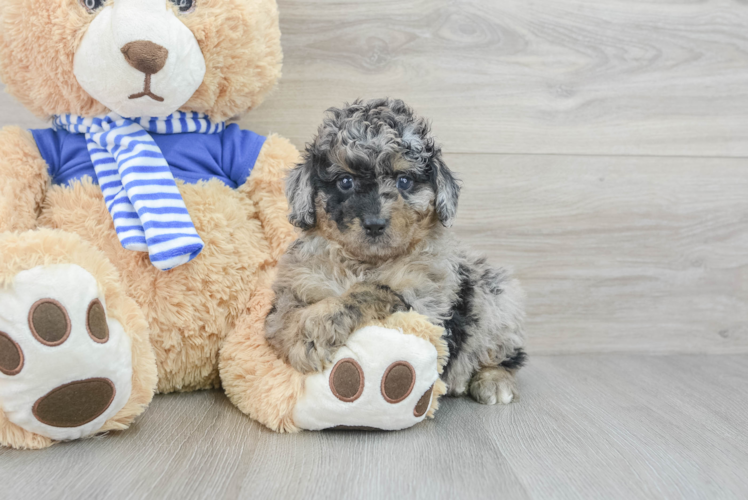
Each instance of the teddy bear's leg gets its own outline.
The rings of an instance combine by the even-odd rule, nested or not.
[[[262,273],[258,280],[258,284],[245,313],[238,321],[233,331],[229,333],[221,349],[219,357],[219,369],[222,385],[228,397],[241,411],[275,431],[282,432],[295,432],[300,430],[293,418],[294,409],[304,390],[304,376],[280,359],[264,338],[264,320],[271,307],[274,296],[271,287],[274,271]]]
[[[305,377],[305,390],[294,410],[294,422],[301,428],[312,430],[332,428],[364,428],[388,430],[397,430],[410,427],[428,417],[432,417],[438,406],[438,398],[446,392],[446,387],[439,377],[447,360],[448,352],[443,339],[443,330],[433,325],[424,317],[414,312],[395,314],[383,321],[367,325],[353,333],[344,346],[336,354],[331,364],[322,372]]]
[[[447,391],[439,376],[447,360],[448,351],[442,336],[443,330],[416,313],[398,313],[377,324],[368,325],[354,332],[345,346],[339,350],[332,364],[320,373],[302,375],[281,359],[264,338],[264,321],[274,299],[269,286],[272,281],[272,273],[264,276],[250,304],[247,313],[227,339],[222,348],[219,366],[223,386],[232,402],[241,410],[273,430],[281,432],[293,432],[301,429],[316,430],[339,427],[371,428],[393,430],[409,427],[432,415],[438,406],[438,398]]]
[[[148,328],[142,310],[123,292],[117,271],[104,255],[76,235],[57,230],[43,230],[20,233],[0,233],[0,444],[17,448],[42,448],[56,441],[82,438],[110,430],[123,430],[151,402],[156,383],[156,364],[148,337]]]

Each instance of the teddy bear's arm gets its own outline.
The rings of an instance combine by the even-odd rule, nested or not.
[[[18,127],[7,127],[0,130],[0,232],[11,231],[22,231],[36,228],[38,215],[50,181],[47,166],[38,149],[31,133]]]
[[[277,135],[272,135],[268,138],[246,183],[239,187],[239,191],[247,194],[256,206],[267,240],[270,245],[273,259],[277,262],[291,241],[295,239],[295,232],[288,220],[288,206],[285,194],[285,178],[287,171],[300,161],[299,151],[287,139]]]

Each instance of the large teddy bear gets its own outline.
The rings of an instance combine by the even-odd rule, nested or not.
[[[152,394],[223,387],[238,408],[278,432],[354,425],[399,430],[432,415],[445,386],[437,379],[447,354],[440,330],[415,313],[399,313],[355,332],[324,372],[302,376],[279,358],[264,339],[263,324],[273,299],[270,287],[276,262],[294,236],[283,191],[284,172],[298,161],[298,152],[284,137],[258,135],[224,122],[256,107],[280,78],[281,56],[277,7],[274,0],[0,0],[0,75],[8,91],[36,115],[52,119],[52,128],[28,131],[13,126],[0,130],[0,444],[20,448],[42,448],[53,443],[126,428],[153,398]]]

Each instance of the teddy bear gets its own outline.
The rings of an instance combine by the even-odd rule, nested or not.
[[[0,130],[0,445],[31,449],[127,428],[157,393],[222,388],[239,409],[277,432],[344,427],[406,428],[433,414],[445,389],[438,376],[448,356],[441,330],[414,312],[401,312],[356,331],[323,372],[301,375],[277,355],[264,339],[263,323],[273,300],[271,286],[275,265],[295,234],[288,218],[283,176],[300,158],[294,145],[278,135],[262,136],[227,122],[257,107],[280,77],[282,57],[277,5],[271,0],[0,0],[0,76],[8,92],[35,114],[52,121],[49,128],[29,131],[10,126]]]

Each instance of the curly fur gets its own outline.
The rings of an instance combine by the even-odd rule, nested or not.
[[[370,321],[380,321],[393,313],[411,308],[445,329],[450,355],[443,377],[452,395],[470,393],[482,403],[507,402],[506,391],[514,391],[513,374],[524,363],[523,294],[516,279],[460,246],[446,229],[455,217],[460,187],[443,160],[441,151],[430,132],[429,124],[400,100],[379,99],[330,110],[313,142],[307,147],[303,162],[292,171],[286,184],[291,210],[290,220],[304,232],[281,259],[274,289],[277,298],[266,320],[266,336],[269,343],[298,370],[305,373],[322,369],[355,328]],[[386,225],[378,236],[366,225],[377,219]],[[412,182],[402,184],[402,177]]]

